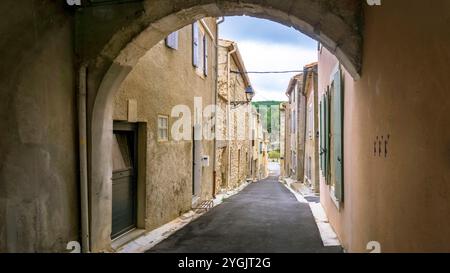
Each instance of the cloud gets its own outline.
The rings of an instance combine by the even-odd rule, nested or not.
[[[303,35],[298,31],[290,27],[268,20],[245,16],[234,16],[230,17],[227,17],[224,23],[220,27],[220,36],[226,39],[239,40],[268,41],[283,44],[302,45],[308,47],[313,47],[316,45],[315,41],[304,35]]]
[[[238,46],[244,61],[247,71],[273,71],[302,70],[305,65],[317,61],[317,53],[316,48],[306,49],[303,47],[299,46],[258,41],[243,40],[238,42]],[[299,73],[290,73],[288,74],[249,74],[250,79],[257,95],[254,100],[278,99],[287,100],[284,94],[291,77]]]
[[[317,61],[317,42],[294,29],[272,21],[245,16],[237,16],[233,17],[227,17],[224,23],[220,27],[220,38],[227,39],[237,42],[239,48],[245,64],[248,71],[271,71],[302,70],[305,65]],[[255,100],[259,101],[264,100],[286,100],[285,92],[291,77],[299,73],[291,73],[289,74],[249,74],[250,79],[256,92]]]
[[[263,90],[259,89],[256,94],[256,95],[253,100],[254,101],[287,101],[288,99],[284,92],[276,92],[265,90]]]

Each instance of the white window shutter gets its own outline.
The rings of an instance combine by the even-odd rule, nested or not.
[[[204,76],[208,76],[208,39],[206,35],[205,35],[203,40],[204,58],[204,67],[203,65],[204,71]]]
[[[173,49],[177,50],[178,48],[178,31],[171,33],[166,39],[166,46]]]
[[[192,38],[193,62],[193,66],[197,68],[198,66],[199,68],[199,33],[198,22],[194,22],[192,26],[192,32],[193,36]]]

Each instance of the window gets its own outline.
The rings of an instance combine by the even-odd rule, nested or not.
[[[291,115],[291,133],[294,134],[295,134],[296,130],[296,114],[294,109],[292,109],[291,112],[292,112]]]
[[[313,117],[314,119],[313,112],[313,108],[312,104],[309,105],[308,114],[308,134],[311,141],[313,138],[314,122]]]
[[[159,115],[158,118],[158,141],[168,141],[168,118],[169,120],[168,116]]]
[[[312,158],[309,156],[307,159],[307,177],[310,181],[312,178]]]
[[[166,46],[172,49],[177,50],[178,48],[178,31],[172,33],[165,39],[166,43]]]
[[[291,151],[291,167],[292,173],[296,173],[297,160],[296,155],[294,151]]]
[[[126,170],[132,167],[132,154],[130,150],[130,140],[127,134],[119,133],[114,133],[113,138],[112,157],[113,161],[113,170],[116,171]]]
[[[344,185],[343,166],[344,162],[343,149],[343,115],[344,111],[343,106],[343,102],[342,77],[339,65],[336,74],[335,72],[332,91],[332,100],[330,104],[331,108],[330,115],[331,113],[332,119],[331,117],[332,143],[333,147],[331,160],[333,161],[334,170],[334,174],[335,196],[338,201],[343,202],[344,194]]]
[[[203,76],[208,76],[208,59],[209,39],[205,33],[205,31],[201,25],[197,21],[193,25],[192,35],[193,33],[192,43],[193,43],[192,47],[193,51],[193,65],[196,69],[197,73]]]
[[[343,126],[344,122],[343,117],[344,110],[343,99],[343,95],[344,95],[340,68],[338,66],[333,77],[330,87],[326,91],[322,98],[320,105],[320,119],[321,123],[320,132],[320,147],[321,165],[322,173],[325,178],[326,183],[331,187],[335,203],[343,202],[344,198],[344,183],[343,166],[344,162],[343,149]]]
[[[238,183],[241,181],[239,181],[240,179],[240,175],[241,177],[240,173],[241,167],[241,151],[239,148],[238,153]]]

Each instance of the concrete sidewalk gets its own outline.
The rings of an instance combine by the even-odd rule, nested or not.
[[[324,247],[315,221],[308,204],[300,204],[293,194],[279,182],[277,177],[271,177],[259,182],[253,183],[236,195],[225,200],[223,204],[213,209],[175,233],[170,237],[148,251],[149,252],[201,253],[297,253],[342,252],[341,247]]]

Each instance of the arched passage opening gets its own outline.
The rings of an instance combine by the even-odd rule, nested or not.
[[[449,251],[450,234],[447,229],[450,214],[448,153],[449,121],[448,71],[450,55],[448,29],[450,1],[436,0],[431,5],[421,0],[382,1],[382,6],[369,6],[376,1],[344,0],[243,0],[239,1],[207,0],[202,1],[136,0],[84,0],[80,8],[69,7],[66,1],[22,1],[6,0],[3,6],[5,18],[2,29],[4,59],[0,71],[2,99],[0,103],[3,133],[0,142],[1,167],[0,222],[0,251],[64,251],[68,241],[79,240],[78,161],[76,82],[78,61],[87,64],[87,120],[90,163],[92,251],[107,249],[109,244],[110,185],[109,158],[100,155],[108,145],[111,124],[107,120],[108,101],[139,55],[168,32],[201,17],[248,13],[293,25],[321,41],[331,51],[337,47],[347,58],[363,65],[361,78],[355,82],[349,75],[344,82],[354,90],[345,94],[344,150],[345,206],[339,208],[329,199],[329,221],[339,227],[337,231],[349,252],[365,252],[368,242],[376,240],[382,244],[382,251]],[[133,43],[147,29],[155,34],[148,44]],[[379,138],[389,139],[387,150],[375,152]],[[138,50],[124,51],[128,44]],[[365,41],[361,50],[361,36]]]
[[[297,1],[241,1],[237,2],[233,1],[167,1],[147,0],[130,8],[131,19],[118,23],[119,27],[109,32],[100,29],[104,44],[99,41],[98,52],[85,54],[89,65],[87,69],[88,117],[90,203],[90,238],[92,251],[99,251],[110,247],[111,221],[111,175],[112,171],[111,156],[113,123],[112,119],[113,105],[112,101],[121,84],[142,56],[156,44],[172,32],[205,17],[216,17],[234,15],[245,15],[268,19],[294,28],[318,41],[338,58],[354,79],[358,79],[361,66],[361,33],[359,21],[361,14],[361,1],[313,1],[309,0]],[[100,23],[107,23],[109,18],[98,15],[107,10],[110,14],[113,9],[120,9],[125,6],[96,6],[88,7],[89,11],[79,17],[83,24],[91,16]]]

